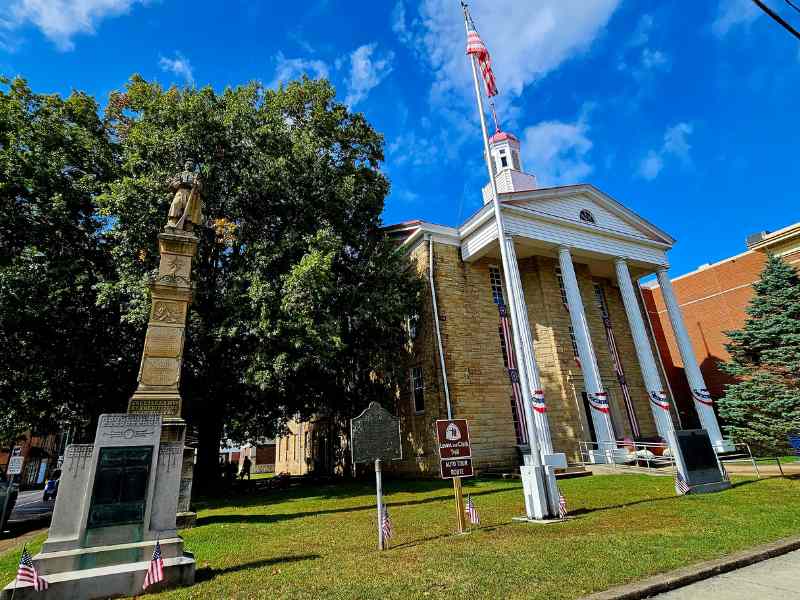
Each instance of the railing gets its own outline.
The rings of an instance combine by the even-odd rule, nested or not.
[[[721,464],[730,463],[748,462],[752,464],[754,470],[757,478],[761,478],[756,458],[754,457],[748,444],[734,444],[735,449],[734,452],[718,455],[718,458]],[[777,463],[782,476],[783,476],[783,471],[779,459],[775,458]],[[771,457],[769,460],[773,460]]]
[[[624,441],[599,443],[595,442],[579,441],[579,453],[582,466],[606,464],[613,469],[654,471],[674,467],[674,460],[668,445],[663,443]]]

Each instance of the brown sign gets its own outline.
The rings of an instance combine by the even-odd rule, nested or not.
[[[437,442],[438,440],[440,458],[443,460],[453,458],[464,458],[471,457],[471,453],[469,431],[467,420],[463,419],[452,419],[448,420],[437,420],[436,424]]]
[[[454,459],[443,459],[441,462],[441,474],[443,479],[452,479],[458,477],[472,477],[474,473],[473,474],[472,458],[456,458]]]

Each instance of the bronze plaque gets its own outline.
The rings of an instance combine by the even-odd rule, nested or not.
[[[100,449],[87,524],[87,528],[94,528],[128,524],[141,524],[144,520],[147,493],[153,449],[152,445],[133,447],[108,447]]]
[[[378,459],[385,461],[402,459],[399,419],[387,411],[376,402],[372,402],[365,411],[351,420],[351,439],[353,462],[358,463],[372,462]]]

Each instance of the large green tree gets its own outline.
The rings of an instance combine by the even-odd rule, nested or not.
[[[726,432],[737,442],[747,443],[758,453],[781,453],[787,450],[787,435],[800,433],[800,278],[793,267],[777,256],[769,256],[759,281],[753,284],[754,295],[746,310],[747,318],[741,330],[726,332],[731,341],[726,347],[731,356],[729,361],[721,365],[722,370],[741,380],[726,387],[725,396],[718,401],[720,415],[724,420]]]
[[[116,175],[116,156],[93,99],[77,91],[67,98],[33,93],[22,79],[0,79],[0,440],[7,441],[28,428],[45,430],[63,425],[88,425],[97,412],[120,410],[133,387],[136,364],[133,329],[121,325],[119,304],[98,302],[98,287],[116,275],[102,232],[104,224],[96,211],[95,198]]]
[[[207,224],[198,231],[201,239],[195,271],[196,291],[189,318],[182,388],[187,419],[200,429],[199,477],[214,475],[220,438],[224,433],[237,439],[272,433],[276,423],[298,414],[302,418],[321,411],[335,418],[349,417],[371,400],[391,402],[398,380],[404,316],[411,313],[418,290],[416,280],[379,228],[388,182],[379,171],[383,141],[362,116],[336,102],[329,82],[304,80],[275,91],[256,83],[216,93],[213,89],[167,89],[134,76],[124,91],[111,96],[104,122],[119,146],[121,175],[99,200],[112,225],[108,233],[119,278],[103,286],[102,301],[129,307],[123,319],[143,330],[149,303],[145,281],[157,265],[157,235],[165,223],[169,198],[165,182],[190,157],[202,166]]]

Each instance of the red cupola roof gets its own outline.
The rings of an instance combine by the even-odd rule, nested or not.
[[[519,139],[512,134],[498,130],[489,140],[489,143],[492,144],[508,140],[513,141],[519,143]]]

